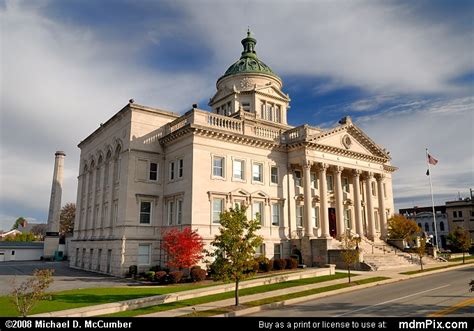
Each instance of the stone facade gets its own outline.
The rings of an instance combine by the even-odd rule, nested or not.
[[[471,190],[471,196],[462,200],[452,201],[446,202],[446,210],[449,226],[451,233],[457,227],[461,227],[470,232],[471,240],[474,244],[474,199],[473,190]]]
[[[270,258],[287,257],[293,254],[300,255],[304,264],[313,265],[316,256],[324,256],[322,249],[337,245],[339,236],[348,230],[376,241],[386,237],[386,219],[394,212],[391,175],[397,169],[391,165],[388,152],[375,143],[347,117],[341,120],[339,125],[330,130],[304,125],[294,127],[287,124],[290,97],[282,91],[283,81],[256,57],[254,39],[249,36],[243,40],[245,66],[240,67],[237,61],[217,83],[217,92],[210,100],[211,112],[194,108],[182,115],[130,103],[78,145],[81,150],[81,162],[78,180],[77,209],[71,260],[71,266],[119,275],[126,273],[130,265],[138,265],[141,271],[165,262],[165,257],[159,248],[162,231],[174,227],[196,229],[208,244],[219,231],[218,213],[237,204],[248,205],[248,218],[260,213],[262,226],[260,233],[266,242],[258,251]]]

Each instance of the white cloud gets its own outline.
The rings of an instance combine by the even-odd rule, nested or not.
[[[474,115],[474,97],[468,97],[449,100],[421,101],[406,103],[405,108],[370,116],[360,117],[356,123],[373,139],[391,152],[392,164],[399,167],[393,178],[395,201],[399,201],[397,208],[413,206],[413,202],[419,205],[431,203],[428,178],[425,174],[427,169],[425,148],[429,148],[431,154],[439,160],[438,164],[432,167],[433,190],[437,197],[435,203],[442,204],[448,199],[454,199],[460,191],[465,197],[470,187],[474,187],[474,141],[473,137]]]
[[[279,74],[293,74],[311,76],[329,77],[328,86],[323,91],[333,89],[335,84],[355,86],[383,93],[452,92],[456,89],[449,81],[473,69],[472,54],[472,41],[473,31],[453,31],[449,25],[438,22],[427,22],[419,19],[409,3],[402,5],[389,2],[359,1],[310,1],[306,2],[280,1],[262,1],[252,3],[251,9],[239,1],[228,1],[221,3],[209,1],[196,6],[189,6],[187,2],[180,2],[197,29],[201,29],[214,50],[221,65],[227,65],[238,56],[242,46],[236,41],[241,39],[248,24],[255,33],[258,41],[256,50],[259,56]]]
[[[16,2],[7,2],[4,9],[0,9],[0,19],[2,23],[2,57],[1,140],[0,197],[3,209],[13,201],[22,206],[17,212],[22,213],[28,210],[44,210],[42,218],[47,218],[55,150],[62,150],[66,152],[63,202],[75,201],[77,171],[79,156],[78,143],[125,105],[132,96],[139,103],[176,111],[210,94],[213,88],[211,77],[189,73],[165,73],[142,66],[134,62],[134,55],[143,45],[127,40],[103,40],[98,38],[91,29],[73,27],[50,20],[39,14],[38,8],[23,6]]]

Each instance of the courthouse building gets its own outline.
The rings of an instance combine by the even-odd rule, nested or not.
[[[123,276],[131,265],[138,265],[141,270],[164,263],[164,254],[159,250],[162,231],[175,227],[196,229],[208,244],[219,231],[219,214],[232,206],[246,204],[249,218],[260,213],[261,231],[265,243],[257,251],[271,259],[296,255],[307,265],[324,262],[327,250],[338,245],[338,237],[347,230],[376,242],[386,236],[388,217],[393,214],[392,173],[397,169],[391,165],[389,153],[371,139],[346,116],[333,129],[323,129],[309,125],[291,126],[287,121],[290,99],[284,92],[282,79],[257,57],[255,50],[256,40],[249,34],[242,41],[244,49],[240,57],[216,82],[217,91],[210,101],[211,112],[194,107],[183,115],[131,102],[81,142],[80,170],[78,179],[77,210],[70,266]]]

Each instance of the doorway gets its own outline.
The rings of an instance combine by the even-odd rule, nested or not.
[[[329,230],[331,237],[336,238],[337,234],[336,217],[336,215],[335,208],[328,208],[329,224]]]

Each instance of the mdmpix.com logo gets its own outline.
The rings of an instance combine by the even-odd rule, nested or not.
[[[468,329],[468,322],[464,321],[446,321],[440,320],[428,319],[424,321],[419,321],[413,320],[409,322],[407,321],[399,321],[399,329],[457,329]]]

